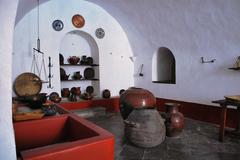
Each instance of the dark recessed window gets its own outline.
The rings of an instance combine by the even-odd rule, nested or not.
[[[173,54],[169,49],[165,47],[160,47],[157,52],[154,54],[152,62],[152,82],[155,83],[163,83],[172,84],[176,84],[176,74],[175,59]]]

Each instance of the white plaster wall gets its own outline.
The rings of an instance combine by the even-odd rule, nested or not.
[[[0,46],[0,57],[1,61],[0,66],[1,70],[0,79],[0,131],[0,160],[15,160],[16,156],[14,136],[12,121],[12,99],[11,101],[12,90],[11,88],[12,84],[11,80],[12,74],[12,66],[11,68],[12,62],[12,50],[13,34],[14,24],[16,13],[17,8],[18,0],[0,0],[0,18],[1,22],[0,33],[1,37]]]
[[[75,30],[80,30],[89,33],[95,40],[98,46],[99,52],[99,65],[100,91],[109,88],[113,96],[118,95],[119,90],[123,88],[125,89],[134,84],[133,73],[133,64],[129,57],[132,56],[132,51],[126,35],[122,28],[114,18],[100,7],[92,3],[86,1],[72,0],[67,2],[64,0],[52,0],[40,5],[40,29],[41,49],[45,53],[46,63],[48,55],[53,58],[53,75],[54,73],[53,81],[54,89],[48,89],[46,84],[43,85],[42,92],[51,92],[55,91],[60,93],[61,85],[59,75],[59,61],[58,55],[61,48],[61,42],[64,36],[69,32]],[[36,18],[37,11],[36,8],[26,13],[24,17],[16,23],[14,35],[13,74],[13,81],[20,73],[29,71],[31,67],[32,55],[32,48],[36,47],[37,31],[37,23]],[[76,14],[81,14],[85,19],[85,25],[83,28],[77,29],[72,25],[71,20],[72,16]],[[61,19],[64,23],[64,29],[58,33],[52,29],[52,22],[56,19]],[[95,30],[100,27],[106,31],[104,39],[97,39],[95,36]],[[82,85],[80,81],[78,85]]]
[[[236,71],[226,69],[232,66],[240,53],[240,1],[238,0],[154,0],[123,0],[119,1],[99,0],[89,0],[101,6],[111,14],[122,26],[128,36],[134,55],[138,57],[135,62],[135,85],[141,87],[151,90],[157,97],[167,98],[212,105],[211,100],[222,99],[224,95],[234,95],[240,93],[240,74]],[[152,60],[153,54],[157,51],[159,47],[166,47],[170,49],[174,55],[176,60],[176,84],[156,84],[151,82],[152,75]],[[200,58],[203,57],[207,60],[216,59],[216,62],[212,64],[200,64]],[[144,64],[144,77],[137,76],[141,64]]]

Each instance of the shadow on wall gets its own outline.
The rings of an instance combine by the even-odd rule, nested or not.
[[[152,64],[152,82],[155,83],[161,83],[172,84],[176,84],[176,73],[175,58],[172,52],[168,48],[164,47],[160,47],[157,52],[153,55]]]

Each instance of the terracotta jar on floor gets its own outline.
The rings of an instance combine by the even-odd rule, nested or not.
[[[166,109],[166,118],[165,122],[166,128],[166,135],[169,137],[173,137],[177,136],[181,134],[184,127],[184,118],[183,114],[178,111],[178,107],[181,105],[174,103],[165,103]]]
[[[141,88],[132,87],[124,91],[120,96],[120,111],[123,118],[124,119],[126,119],[128,116],[133,110],[133,109],[148,108],[154,108],[154,107],[156,103],[156,99],[154,95],[149,91],[145,89]]]

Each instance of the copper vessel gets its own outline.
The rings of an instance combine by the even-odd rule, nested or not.
[[[70,93],[70,92],[69,88],[63,88],[61,91],[62,97],[69,97]]]
[[[120,111],[123,118],[124,119],[126,119],[130,113],[131,113],[133,109],[148,108],[154,108],[156,103],[156,99],[153,94],[149,91],[145,89],[141,88],[132,87],[124,91],[120,96]]]
[[[68,58],[68,62],[73,65],[79,64],[78,63],[80,60],[80,58],[76,56],[71,56]]]
[[[166,118],[165,122],[166,128],[166,135],[170,137],[174,137],[180,135],[184,127],[184,118],[183,114],[178,111],[178,107],[181,105],[174,103],[165,103],[166,109]]]

